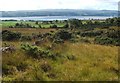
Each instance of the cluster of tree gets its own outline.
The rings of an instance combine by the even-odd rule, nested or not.
[[[41,24],[53,24],[49,26],[51,27],[49,28],[67,28],[78,29],[82,29],[86,28],[90,30],[96,28],[96,27],[103,28],[108,28],[110,26],[120,26],[120,18],[118,17],[114,17],[116,18],[109,18],[105,20],[100,21],[102,20],[84,20],[74,19],[70,19],[62,21],[54,20],[56,21],[42,21],[40,24],[39,21],[35,21],[35,24],[39,26],[37,27],[33,26],[27,23],[21,23],[23,22],[19,23],[16,23],[15,26],[9,26],[9,28],[15,28],[13,27],[18,28],[42,28]],[[66,24],[62,27],[58,27],[56,24],[56,23],[60,22],[58,23],[62,22]]]
[[[70,19],[68,20],[69,24],[69,28],[78,28],[82,26],[82,21],[77,19]]]
[[[106,28],[110,26],[120,26],[120,18],[118,17],[114,17],[116,18],[109,18],[105,20],[102,21],[98,20],[85,20],[71,19],[67,20],[67,23],[65,20],[66,23],[64,27],[67,28],[87,28],[91,29],[92,27],[92,29],[98,27],[102,27]]]
[[[16,23],[14,27],[17,28],[35,28],[33,27],[29,24],[28,23],[24,24],[22,22],[20,23]]]
[[[1,20],[4,21],[19,21],[17,20],[11,19],[9,20]]]
[[[38,24],[38,27],[33,26],[28,23],[24,23],[20,22],[22,23],[17,23],[13,26],[9,26],[9,28],[39,28],[37,27],[41,28],[41,26],[42,25]]]

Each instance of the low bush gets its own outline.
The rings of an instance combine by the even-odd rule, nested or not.
[[[53,24],[55,25],[51,25],[50,28],[58,28],[57,25]]]
[[[29,25],[31,24],[23,23],[16,23],[14,27],[17,28],[33,28],[33,26]]]
[[[51,73],[47,75],[48,77],[53,79],[56,78],[56,74],[52,73]]]
[[[67,59],[72,60],[76,60],[76,57],[73,55],[69,55],[68,54]]]
[[[21,33],[17,32],[7,31],[9,30],[3,30],[2,32],[2,36],[3,42],[5,40],[10,41],[15,40],[19,40],[21,37]]]
[[[16,67],[7,65],[4,64],[2,67],[2,75],[8,75],[13,74],[17,71]]]
[[[20,71],[26,71],[24,70],[28,67],[28,63],[22,62],[17,65],[17,70]]]
[[[22,44],[21,47],[28,55],[32,56],[32,57],[37,59],[38,58],[49,58],[56,59],[56,54],[55,54],[48,50],[44,50],[36,46],[28,45],[30,44]]]
[[[113,44],[114,45],[116,41],[114,39],[107,37],[96,37],[94,41],[95,41],[95,43],[103,45],[105,44],[106,45]]]
[[[23,41],[31,41],[32,39],[32,37],[30,36],[23,36],[25,35],[21,36],[20,40]]]
[[[113,30],[115,29],[106,31],[106,36],[112,38],[119,38],[120,36],[120,30]]]
[[[57,43],[64,43],[64,40],[60,39],[54,39],[54,41],[52,42]]]
[[[83,37],[93,37],[101,35],[103,32],[104,31],[84,31],[86,32],[82,32],[79,34]]]
[[[68,40],[72,38],[72,34],[69,32],[65,30],[61,30],[57,32],[56,32],[54,36],[55,40],[56,39]]]
[[[119,40],[120,34],[120,30],[116,29],[107,29],[109,30],[105,30],[104,33],[99,36],[95,37],[95,43],[100,44],[101,44],[104,45],[102,44],[109,45],[109,44],[119,46],[120,44],[120,38]]]
[[[69,28],[69,24],[68,23],[64,25],[63,28]]]
[[[91,42],[89,39],[85,38],[82,38],[81,37],[80,42],[88,43],[92,43]]]
[[[51,70],[52,69],[50,65],[47,63],[45,63],[41,65],[41,69],[45,72],[47,72]]]

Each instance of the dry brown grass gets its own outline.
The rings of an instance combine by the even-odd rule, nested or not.
[[[63,49],[64,51],[65,52],[61,51],[67,55],[74,55],[76,58],[76,60],[72,61],[66,61],[62,64],[64,65],[57,66],[59,69],[60,67],[63,72],[61,74],[61,79],[58,80],[65,80],[63,79],[70,80],[93,80],[91,81],[96,80],[117,80],[118,78],[117,72],[114,70],[118,70],[118,47],[112,46],[114,47],[108,46],[97,45],[91,44],[86,44],[78,43],[74,44],[66,42],[67,45],[65,46],[68,46],[63,48],[61,45],[61,49]],[[64,50],[66,48],[68,48],[68,51]]]
[[[35,28],[2,28],[2,30],[8,30],[18,32],[20,32],[27,35],[34,33],[36,33],[36,34],[40,32],[41,33],[46,33],[52,31],[56,31],[56,29],[41,29],[37,28],[39,29]]]

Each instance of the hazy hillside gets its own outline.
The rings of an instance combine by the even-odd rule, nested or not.
[[[37,10],[31,11],[33,10],[30,11],[0,11],[0,14],[2,12],[2,17],[19,17],[34,16],[117,16],[118,15],[118,11],[110,10],[80,10],[66,9],[53,9],[51,10]]]

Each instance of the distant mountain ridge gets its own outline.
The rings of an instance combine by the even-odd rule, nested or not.
[[[47,10],[48,9],[44,10],[38,10],[24,11],[0,11],[1,14],[2,12],[2,17],[22,17],[37,16],[118,16],[118,11],[112,10],[84,10],[70,9],[53,9]]]

